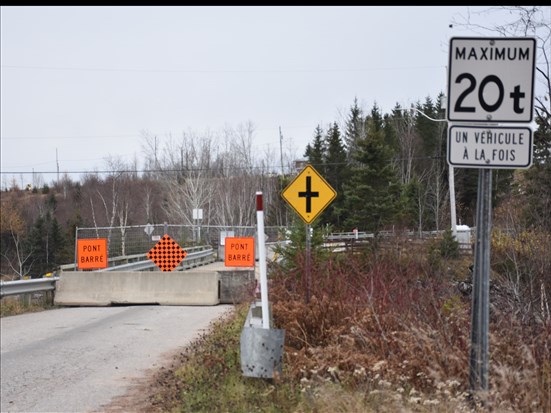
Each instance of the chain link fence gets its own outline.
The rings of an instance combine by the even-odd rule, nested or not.
[[[256,226],[216,226],[153,224],[145,225],[110,227],[76,228],[76,240],[106,238],[108,246],[108,257],[115,257],[127,256],[146,253],[159,241],[161,237],[167,234],[183,248],[201,245],[211,245],[216,251],[220,244],[221,237],[253,237],[256,233]],[[267,242],[278,241],[286,227],[268,227],[265,230]],[[76,241],[75,243],[75,254],[76,252]]]

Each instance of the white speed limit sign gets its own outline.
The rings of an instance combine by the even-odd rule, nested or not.
[[[535,59],[536,42],[534,38],[527,37],[519,38],[477,38],[457,37],[450,40],[448,75],[448,121],[453,122],[488,122],[492,123],[511,122],[531,122],[533,114]]]

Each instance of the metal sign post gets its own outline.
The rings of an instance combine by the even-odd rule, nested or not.
[[[533,120],[536,39],[531,37],[515,38],[469,38],[459,37],[450,39],[448,75],[448,108],[447,117],[449,121],[447,153],[447,160],[450,167],[479,168],[476,220],[477,228],[473,277],[473,290],[471,316],[471,343],[469,365],[469,381],[471,393],[480,393],[483,403],[488,395],[489,335],[489,302],[492,169],[530,168],[532,161],[533,144],[531,129],[528,124]],[[502,123],[522,125],[503,126]]]
[[[489,329],[489,284],[490,262],[491,212],[492,169],[479,169],[476,218],[477,216],[476,240],[473,279],[472,311],[471,318],[471,341],[469,379],[470,389],[475,392],[488,390],[488,355],[489,345],[488,341]]]
[[[192,215],[194,223],[194,240],[196,243],[200,243],[201,237],[201,227],[200,225],[203,218],[203,209],[195,208],[194,208],[192,212]]]
[[[305,268],[306,294],[306,304],[309,304],[310,300],[311,288],[311,233],[311,227],[308,223],[306,226],[305,250],[306,258]]]

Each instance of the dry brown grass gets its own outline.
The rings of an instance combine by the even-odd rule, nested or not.
[[[303,260],[297,257],[297,270],[274,272],[270,293],[276,325],[286,330],[285,366],[292,378],[302,384],[305,397],[299,411],[328,411],[322,405],[331,406],[331,411],[431,411],[446,412],[470,410],[468,387],[468,362],[470,339],[470,314],[471,298],[458,291],[452,279],[439,269],[432,268],[418,253],[412,254],[398,245],[394,251],[341,256],[335,255],[321,261],[313,260],[310,302],[306,303]],[[551,412],[551,390],[550,359],[551,325],[547,324],[527,324],[516,318],[510,303],[501,303],[505,296],[492,297],[490,348],[490,390],[487,407],[496,411],[529,412]],[[342,399],[333,395],[334,389],[330,384],[336,385],[342,390]],[[465,264],[458,261],[445,263],[452,267]],[[386,406],[386,410],[375,410],[378,405]]]

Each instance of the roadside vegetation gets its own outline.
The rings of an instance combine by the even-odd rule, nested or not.
[[[469,285],[472,257],[468,255],[446,258],[441,251],[450,247],[444,238],[417,245],[404,237],[389,244],[372,244],[355,249],[354,253],[331,253],[313,249],[310,299],[306,303],[305,251],[295,251],[292,262],[270,266],[270,299],[272,303],[275,327],[286,330],[283,375],[269,380],[242,377],[240,368],[239,339],[249,303],[239,304],[231,315],[213,325],[212,331],[193,344],[170,369],[161,371],[157,377],[158,391],[149,399],[155,411],[186,412],[448,412],[471,412],[482,406],[478,395],[471,395],[468,388],[471,295],[469,289],[459,285]],[[525,307],[529,292],[521,287],[521,299],[517,300],[512,289],[503,281],[503,274],[493,271],[492,276],[490,342],[490,393],[485,406],[494,412],[551,412],[551,318],[536,301],[529,312]],[[504,252],[494,243],[497,262]],[[528,263],[534,256],[525,256],[517,262]],[[547,238],[541,248],[551,248],[551,240]],[[549,269],[549,253],[544,264]]]
[[[40,294],[37,294],[38,298],[33,298],[31,294],[27,294],[18,296],[13,296],[3,297],[0,301],[0,318],[3,317],[16,315],[31,312],[37,312],[55,308],[52,302],[51,293],[49,297],[47,293]]]
[[[239,338],[247,309],[247,301],[181,354],[171,367],[158,372],[145,411],[194,412],[469,412],[480,400],[468,392],[472,256],[460,254],[450,232],[450,173],[446,158],[447,127],[445,110],[442,92],[404,109],[398,105],[386,114],[376,104],[365,110],[356,98],[341,118],[326,125],[312,125],[312,140],[301,154],[267,152],[262,160],[253,150],[254,128],[251,122],[216,133],[170,135],[161,141],[154,134],[143,133],[143,165],[127,164],[116,158],[109,159],[104,173],[91,172],[75,183],[66,175],[49,185],[37,174],[29,185],[14,180],[1,191],[0,238],[0,278],[6,280],[38,277],[74,260],[75,228],[109,228],[109,240],[125,239],[127,226],[165,223],[194,225],[191,210],[204,207],[204,226],[252,226],[255,222],[255,191],[264,192],[266,225],[289,228],[291,244],[278,252],[281,262],[270,266],[270,292],[275,326],[286,331],[283,375],[269,380],[244,378],[240,371]],[[527,170],[493,169],[490,316],[490,392],[486,405],[497,412],[550,413],[551,409],[551,96],[549,49],[551,27],[541,7],[510,7],[514,23],[486,30],[510,37],[532,35],[538,38],[537,80],[543,84],[543,95],[534,97],[533,165]],[[312,165],[339,194],[313,225],[311,278],[306,280],[305,227],[293,222],[293,214],[279,195],[306,161]],[[475,227],[478,170],[458,167],[453,173],[458,223]],[[323,247],[323,234],[355,230],[379,234],[386,230],[396,235],[388,241],[376,236],[371,243],[335,253]],[[426,242],[413,241],[410,233],[443,232],[441,238]],[[22,311],[25,306],[2,298],[2,315]]]
[[[294,148],[289,137],[280,135],[279,150],[258,151],[254,147],[256,126],[249,121],[218,131],[170,133],[162,137],[143,131],[141,161],[127,162],[116,156],[107,158],[102,172],[88,171],[76,183],[66,173],[49,183],[38,173],[3,182],[0,197],[0,278],[4,280],[40,277],[74,261],[76,228],[93,228],[99,238],[99,228],[110,228],[108,234],[110,254],[126,255],[127,227],[149,224],[195,225],[191,211],[198,208],[204,211],[202,226],[252,226],[255,222],[255,193],[262,190],[264,197],[266,226],[287,227],[291,225],[291,216],[280,194],[306,162],[310,163],[339,194],[319,218],[317,224],[329,230],[373,232],[406,228],[417,232],[446,230],[450,225],[450,197],[455,197],[457,222],[472,227],[476,225],[477,169],[455,168],[451,180],[447,157],[448,132],[443,92],[433,91],[433,96],[419,97],[405,108],[399,105],[404,96],[396,96],[396,105],[386,112],[376,104],[376,95],[354,98],[349,107],[340,113],[339,117],[324,124],[312,125],[311,141],[303,148]],[[523,220],[524,229],[534,228],[551,233],[551,64],[548,53],[551,37],[548,8],[540,7],[513,6],[507,9],[512,19],[499,27],[486,27],[474,23],[475,16],[468,16],[452,24],[480,32],[509,37],[534,36],[537,40],[536,94],[534,102],[533,165],[528,169],[493,169],[492,203],[495,208],[516,202],[513,218]],[[361,103],[364,98],[373,103],[369,108]],[[495,213],[497,219],[506,219],[507,215]],[[219,242],[214,237],[200,242]],[[452,178],[455,192],[450,192]]]

